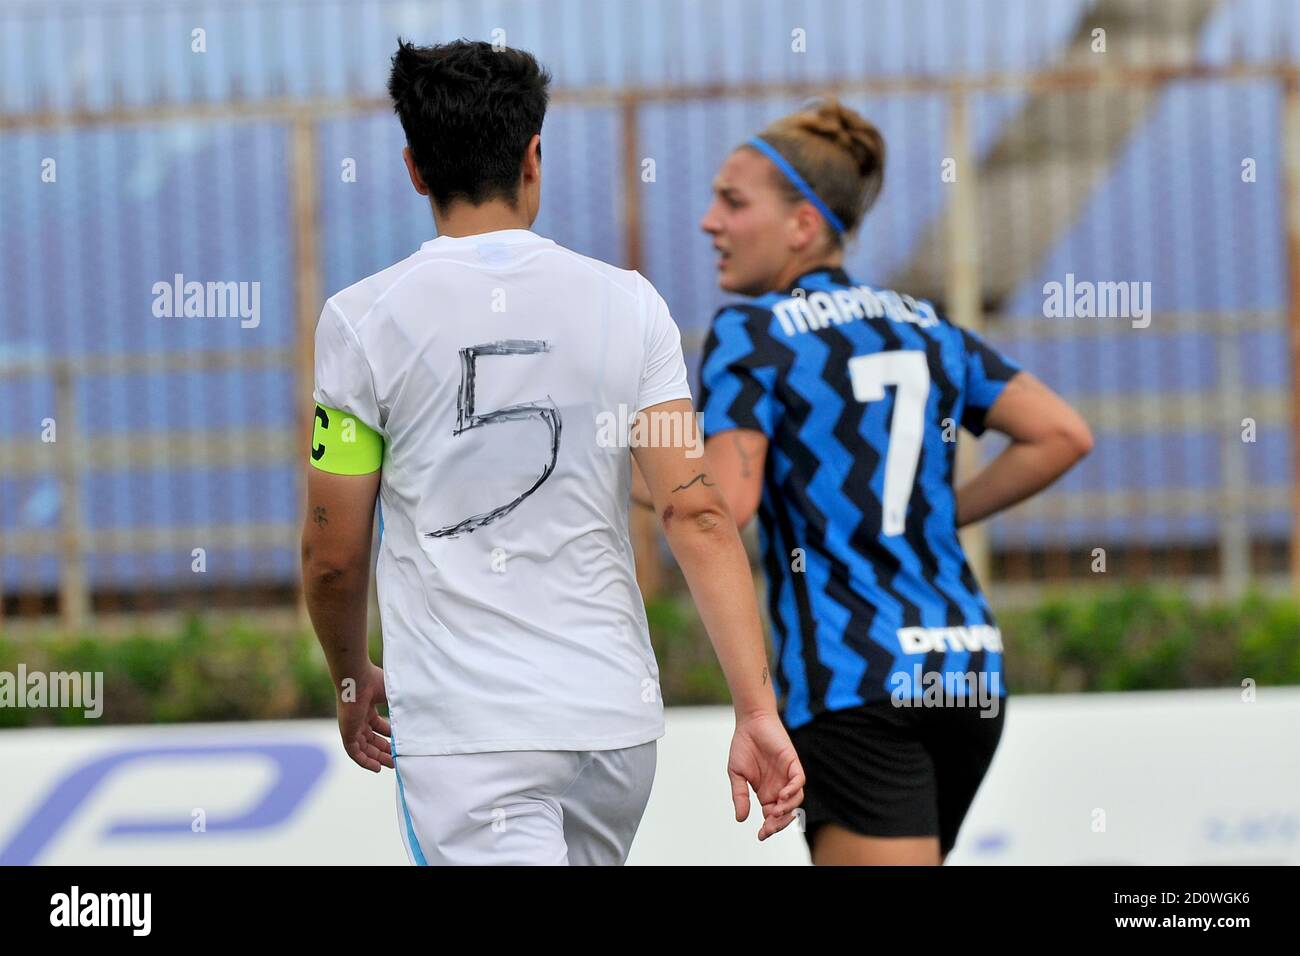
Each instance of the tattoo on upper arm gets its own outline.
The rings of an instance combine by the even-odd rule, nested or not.
[[[687,489],[698,482],[702,482],[704,487],[714,487],[714,483],[708,479],[708,476],[702,472],[690,481],[684,484],[680,485],[673,489],[673,492]]]
[[[767,686],[769,679],[769,669],[765,666],[762,672],[762,685]]]
[[[323,526],[328,523],[326,507],[316,506],[313,512],[313,519],[318,526]]]
[[[750,461],[754,457],[754,453],[746,450],[739,434],[733,432],[733,439],[737,452],[741,459],[742,477],[747,478],[752,477],[752,472],[750,466]]]

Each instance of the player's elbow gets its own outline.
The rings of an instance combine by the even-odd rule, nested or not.
[[[665,535],[671,538],[699,541],[720,540],[735,531],[735,523],[725,505],[719,502],[677,508],[670,504],[661,512],[661,522]]]
[[[1056,432],[1058,441],[1066,451],[1072,466],[1090,453],[1094,447],[1095,441],[1092,431],[1084,419],[1075,413],[1058,425]]]
[[[357,573],[358,563],[355,558],[325,550],[304,541],[301,548],[301,567],[304,586],[310,589],[324,589],[348,586]]]
[[[1094,440],[1091,430],[1081,417],[1071,412],[1052,421],[1042,428],[1032,442],[1039,450],[1043,462],[1056,477],[1062,475],[1071,469],[1093,449]]]

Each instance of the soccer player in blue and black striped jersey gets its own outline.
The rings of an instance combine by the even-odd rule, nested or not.
[[[758,514],[782,714],[806,770],[805,832],[815,863],[942,863],[997,748],[1004,712],[1001,634],[958,540],[957,530],[1042,490],[1087,453],[1093,440],[1085,422],[1055,393],[971,332],[954,325],[923,300],[861,283],[842,268],[844,240],[861,222],[883,185],[884,141],[874,125],[833,99],[781,119],[728,155],[714,182],[715,197],[701,224],[714,241],[721,287],[753,299],[722,308],[713,320],[702,361],[700,399],[709,465],[740,527]],[[1007,449],[958,490],[952,484],[959,428],[978,436],[990,427],[1011,437]]]

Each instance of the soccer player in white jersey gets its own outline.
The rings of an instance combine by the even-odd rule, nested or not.
[[[314,399],[317,403],[301,552],[307,604],[339,694],[338,717],[345,750],[363,768],[395,768],[398,825],[411,860],[420,864],[619,864],[624,862],[650,793],[664,710],[627,528],[632,449],[731,688],[737,723],[727,765],[737,821],[748,818],[751,786],[764,812],[760,840],[788,826],[802,798],[803,772],[777,712],[748,561],[726,504],[706,471],[676,325],[658,293],[642,276],[572,252],[530,231],[540,203],[540,137],[550,78],[529,53],[459,40],[427,49],[399,42],[388,86],[409,143],[403,154],[414,190],[430,197],[438,234],[408,258],[331,296],[316,327]],[[366,605],[375,496],[382,520],[377,582],[384,646],[382,670],[367,656]]]

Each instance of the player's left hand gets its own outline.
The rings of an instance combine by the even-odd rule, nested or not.
[[[784,829],[795,817],[795,810],[803,801],[804,772],[793,745],[778,715],[774,711],[738,720],[732,741],[728,764],[728,769],[737,821],[742,822],[748,817],[750,809],[749,787],[753,788],[763,809],[764,822],[757,837],[761,841]]]
[[[365,673],[356,678],[354,693],[348,693],[346,687],[340,695],[337,706],[339,728],[345,751],[353,761],[363,768],[378,773],[382,767],[395,768],[390,743],[391,730],[389,721],[378,712],[377,705],[381,703],[387,705],[383,669],[371,663]]]

